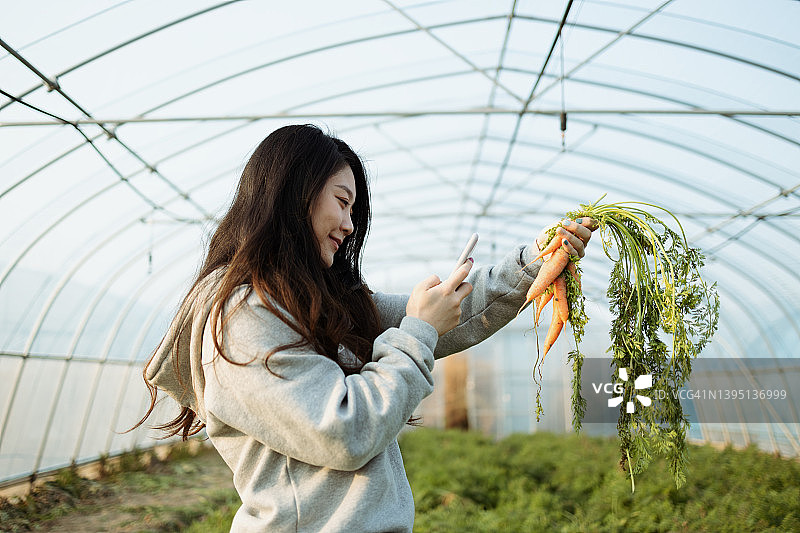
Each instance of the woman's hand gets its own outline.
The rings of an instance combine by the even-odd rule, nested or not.
[[[562,220],[556,231],[556,238],[562,240],[566,239],[568,243],[561,243],[565,250],[571,255],[575,255],[581,258],[585,256],[585,247],[590,239],[592,233],[598,226],[597,221],[588,217],[583,217],[574,221],[567,219]],[[554,226],[549,226],[541,231],[536,240],[536,246],[540,252],[546,246],[548,237],[547,232]]]
[[[436,275],[432,275],[416,285],[411,294],[406,307],[406,315],[417,317],[431,324],[437,331],[440,336],[449,331],[459,324],[461,313],[461,301],[474,290],[472,285],[464,281],[471,269],[473,263],[471,259],[452,273],[449,278],[443,281]]]

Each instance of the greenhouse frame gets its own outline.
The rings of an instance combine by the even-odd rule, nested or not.
[[[800,273],[792,265],[800,256],[800,8],[797,1],[645,0],[474,1],[380,0],[299,3],[248,1],[87,0],[78,2],[10,3],[0,19],[0,352],[0,484],[9,485],[60,468],[155,445],[155,432],[144,425],[126,433],[146,411],[150,399],[141,370],[164,334],[201,263],[211,233],[229,205],[247,157],[268,133],[287,124],[312,123],[347,141],[367,163],[374,215],[363,261],[366,280],[375,291],[406,293],[430,273],[446,276],[471,233],[481,234],[473,255],[476,265],[494,264],[516,245],[533,243],[540,230],[586,203],[641,202],[666,207],[678,220],[689,244],[705,254],[704,278],[717,286],[721,306],[717,332],[696,362],[697,382],[715,390],[784,391],[778,395],[721,396],[704,403],[681,400],[692,416],[691,441],[759,447],[786,456],[800,456]],[[499,438],[513,432],[571,431],[569,337],[559,340],[543,366],[543,418],[535,417],[537,338],[529,309],[491,339],[436,367],[437,389],[419,408],[426,425],[447,427],[447,386],[459,388],[464,425]],[[580,263],[589,322],[581,347],[587,358],[607,358],[611,317],[606,292],[612,262],[595,236]],[[173,417],[177,406],[168,400],[158,404],[159,421]],[[587,433],[614,434],[613,426],[584,424]],[[459,376],[448,382],[448,366]]]

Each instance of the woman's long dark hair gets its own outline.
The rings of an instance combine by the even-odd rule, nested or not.
[[[360,261],[371,218],[369,192],[364,168],[360,159],[346,143],[328,135],[312,124],[281,127],[265,138],[254,151],[244,169],[232,204],[212,236],[204,263],[183,303],[185,305],[195,287],[206,277],[220,267],[226,267],[212,306],[212,332],[216,349],[226,359],[217,325],[226,301],[238,286],[247,285],[247,297],[254,290],[265,306],[301,336],[303,341],[279,347],[265,357],[268,371],[268,358],[278,350],[305,345],[337,362],[346,374],[358,373],[364,364],[371,360],[372,345],[380,330],[380,318],[361,275]],[[325,265],[312,229],[311,207],[330,176],[348,165],[355,176],[356,198],[352,214],[353,231],[343,241],[330,268]],[[155,427],[170,436],[179,434],[185,439],[205,427],[190,408],[184,407],[179,415],[170,422]],[[157,388],[145,380],[151,395],[151,406],[135,428],[150,416],[156,403]],[[338,349],[341,343],[359,359],[348,362],[339,360]],[[276,304],[289,312],[291,320],[276,308]]]

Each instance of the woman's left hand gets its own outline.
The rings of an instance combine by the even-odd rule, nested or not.
[[[575,220],[565,219],[561,221],[556,231],[556,237],[562,240],[566,239],[568,241],[562,245],[569,254],[577,256],[581,258],[585,256],[585,247],[591,237],[592,232],[598,227],[598,223],[593,219],[588,217],[584,217]],[[549,226],[541,231],[537,237],[536,244],[539,251],[541,251],[547,243],[548,236],[547,233],[553,226]]]

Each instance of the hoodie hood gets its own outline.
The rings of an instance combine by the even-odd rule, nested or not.
[[[164,391],[182,406],[191,408],[202,421],[207,421],[203,398],[205,383],[202,365],[203,332],[210,317],[213,301],[225,269],[219,268],[201,280],[191,292],[172,321],[166,334],[145,372],[145,379],[151,384]]]

